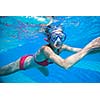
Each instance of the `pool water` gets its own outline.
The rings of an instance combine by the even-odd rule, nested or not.
[[[46,37],[41,33],[39,32],[40,26],[38,25],[42,24],[49,23],[49,19],[44,16],[32,17],[34,16],[1,16],[0,19],[0,66],[3,66],[10,63],[11,62],[16,60],[20,57],[27,54],[33,54],[43,45],[47,44],[47,42],[42,38]],[[0,77],[0,81],[1,83],[5,82],[10,83],[56,83],[99,83],[100,81],[100,51],[96,51],[89,54],[77,63],[67,70],[65,70],[61,68],[57,65],[56,64],[52,64],[47,67],[48,69],[48,73],[42,71],[36,68],[33,68],[22,71],[19,71],[15,73],[5,76]],[[93,39],[100,36],[100,17],[98,16],[55,16],[54,19],[54,23],[51,25],[57,26],[62,25],[63,29],[67,36],[66,42],[64,43],[74,47],[78,47],[82,48]],[[63,57],[64,58],[65,58],[73,54],[72,52],[64,52],[59,55]]]

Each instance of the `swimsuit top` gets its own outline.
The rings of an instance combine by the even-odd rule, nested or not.
[[[40,62],[36,61],[35,57],[34,60],[37,64],[38,64],[42,66],[49,66],[47,65],[54,63],[52,62],[48,62],[48,59],[45,60]]]
[[[42,66],[46,66],[53,63],[54,62],[48,62],[49,59],[47,59],[43,61],[40,62],[36,61],[35,56],[34,57],[34,61],[38,64]],[[58,48],[57,54],[59,55],[59,50]],[[53,48],[49,45],[46,46],[48,46],[52,49]]]

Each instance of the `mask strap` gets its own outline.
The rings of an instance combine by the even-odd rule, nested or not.
[[[43,39],[47,42],[48,42],[50,41],[46,38]]]

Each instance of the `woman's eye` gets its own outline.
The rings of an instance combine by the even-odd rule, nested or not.
[[[56,37],[53,37],[53,39],[56,39]]]

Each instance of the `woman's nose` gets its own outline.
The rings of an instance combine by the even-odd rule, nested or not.
[[[57,42],[61,42],[60,38],[58,36],[57,41]]]

